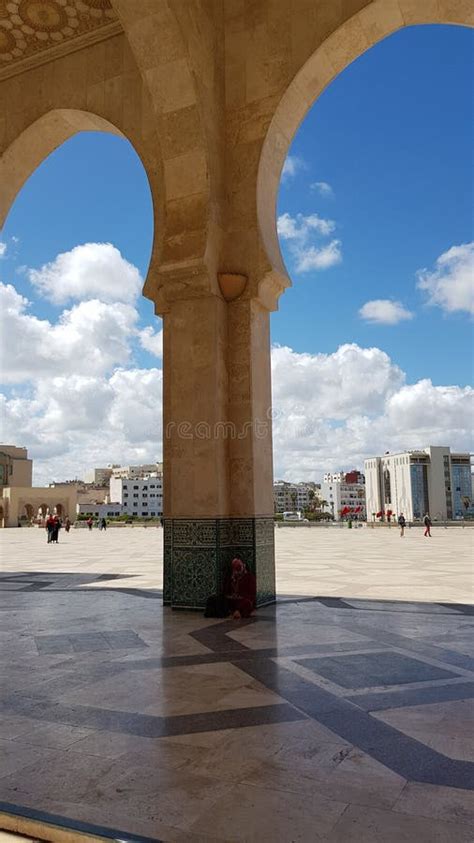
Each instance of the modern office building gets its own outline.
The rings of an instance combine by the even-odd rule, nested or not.
[[[451,520],[474,515],[471,482],[471,462],[469,453],[451,453],[450,448],[441,446],[429,446],[425,448],[375,457],[365,461],[365,468],[367,495],[367,510],[369,518],[375,519],[380,512],[385,514],[389,511],[396,517],[402,513],[409,521],[422,519],[427,512],[434,520]]]
[[[163,483],[161,474],[154,472],[145,477],[139,478],[110,477],[110,506],[112,509],[115,502],[122,506],[122,513],[144,517],[155,517],[163,515]]]

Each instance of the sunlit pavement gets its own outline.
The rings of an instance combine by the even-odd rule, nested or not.
[[[435,527],[430,541],[415,527],[401,540],[396,529],[300,528],[276,529],[279,604],[262,610],[248,622],[206,621],[200,614],[165,611],[161,604],[161,529],[128,528],[61,533],[58,546],[47,546],[45,533],[37,529],[2,530],[1,588],[2,696],[0,808],[11,817],[26,814],[54,824],[79,828],[99,837],[142,837],[166,841],[310,841],[384,843],[407,841],[472,841],[474,720],[473,697],[471,529]]]

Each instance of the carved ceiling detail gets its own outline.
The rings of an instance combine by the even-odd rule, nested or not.
[[[108,0],[0,0],[0,78],[18,73],[30,66],[43,63],[62,54],[79,48],[85,44],[100,40],[121,30],[118,19]]]

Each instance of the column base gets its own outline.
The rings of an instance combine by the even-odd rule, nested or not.
[[[164,519],[164,557],[163,590],[164,604],[176,608],[203,610],[210,595],[222,593],[225,578],[230,571],[230,563],[235,556],[240,557],[255,574],[257,579],[257,607],[274,601],[276,597],[275,579],[274,520],[270,515],[248,518]]]

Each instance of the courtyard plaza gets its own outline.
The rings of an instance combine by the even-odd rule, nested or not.
[[[278,601],[244,621],[206,619],[200,614],[162,607],[162,529],[124,528],[61,531],[58,546],[47,545],[45,531],[37,528],[1,531],[1,713],[0,828],[39,839],[71,840],[86,832],[93,839],[149,840],[200,843],[207,841],[326,841],[330,843],[472,843],[474,822],[474,709],[472,529],[434,527],[431,541],[418,526],[407,530],[402,540],[395,527],[332,527],[275,529]]]

